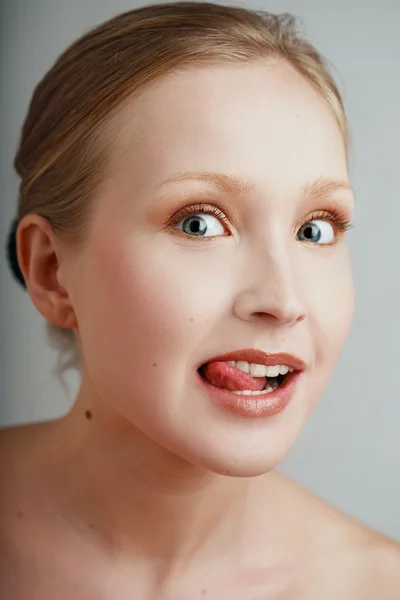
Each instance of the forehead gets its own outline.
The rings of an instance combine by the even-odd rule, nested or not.
[[[256,63],[199,67],[192,67],[166,75],[152,84],[123,108],[113,124],[113,162],[117,170],[126,171],[143,185],[146,178],[156,182],[182,171],[213,171],[239,174],[255,183],[283,186],[286,181],[297,182],[301,185],[322,176],[344,179],[347,175],[346,154],[340,130],[332,110],[311,84],[289,66],[281,62],[263,60]]]

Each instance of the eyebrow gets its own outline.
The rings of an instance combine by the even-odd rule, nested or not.
[[[210,172],[188,172],[184,173],[178,173],[170,176],[162,182],[161,186],[168,183],[194,180],[212,184],[227,194],[239,194],[248,193],[255,189],[254,185],[237,176],[220,173]]]
[[[221,173],[209,172],[185,172],[175,174],[170,176],[163,181],[160,187],[166,184],[175,182],[195,180],[211,184],[228,194],[233,194],[240,195],[248,193],[254,190],[256,186],[240,177]],[[302,191],[304,196],[311,198],[315,198],[330,197],[334,192],[346,190],[355,193],[353,188],[346,180],[338,180],[330,179],[322,176],[314,181],[305,185]]]
[[[347,181],[343,180],[334,180],[326,178],[321,176],[321,177],[311,183],[305,185],[303,192],[306,197],[314,198],[329,197],[336,191],[349,191],[354,195],[354,188]]]

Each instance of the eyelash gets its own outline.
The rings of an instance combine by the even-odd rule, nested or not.
[[[320,210],[312,212],[306,219],[302,221],[297,230],[310,221],[319,220],[324,220],[330,222],[334,229],[336,235],[342,235],[347,231],[353,227],[353,225],[346,212],[337,208],[331,211]],[[180,221],[186,217],[201,214],[205,214],[212,215],[218,218],[227,225],[231,223],[230,219],[226,216],[224,212],[214,205],[198,204],[183,207],[169,219],[165,224],[166,229],[173,229]],[[203,239],[203,241],[213,239],[213,235]],[[196,236],[193,236],[194,239],[202,239]],[[326,246],[333,244],[323,244]]]
[[[324,220],[329,222],[333,227],[336,235],[343,235],[347,231],[353,227],[353,225],[346,212],[338,208],[334,208],[331,212],[323,210],[317,211],[312,212],[307,219],[302,222],[299,228],[311,221],[318,220]]]
[[[230,221],[224,212],[214,205],[198,204],[186,206],[181,209],[176,213],[164,224],[167,229],[173,229],[180,221],[186,217],[201,214],[206,214],[214,216],[222,220],[226,225],[230,225]],[[211,239],[210,237],[205,239]]]

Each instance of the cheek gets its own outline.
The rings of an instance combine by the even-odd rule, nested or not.
[[[347,254],[343,252],[332,256],[332,260],[322,256],[319,265],[313,260],[312,268],[308,264],[308,273],[313,273],[313,277],[307,288],[306,299],[308,317],[305,323],[309,345],[312,349],[313,363],[310,382],[307,387],[307,401],[303,404],[304,412],[301,419],[305,420],[326,389],[327,384],[347,339],[351,324],[353,314],[354,300],[352,276]],[[303,281],[307,280],[303,276]],[[307,271],[302,275],[306,275]]]
[[[105,257],[100,261],[101,267],[99,285],[105,291],[106,311],[113,315],[113,322],[118,331],[141,331],[144,336],[140,341],[146,344],[156,340],[157,344],[174,349],[174,354],[180,348],[195,345],[197,337],[202,338],[206,329],[213,324],[218,314],[218,307],[227,300],[226,287],[218,276],[219,270],[214,272],[210,268],[210,261],[198,252],[191,252],[178,246],[158,245],[152,240],[151,244],[127,245],[118,252],[119,260]],[[137,345],[137,335],[131,340]]]
[[[311,313],[313,317],[315,342],[317,357],[333,365],[342,350],[350,329],[354,308],[354,293],[352,275],[347,250],[344,246],[328,264],[322,265],[316,272],[316,285],[309,300],[312,307]]]
[[[212,262],[201,253],[181,247],[177,244],[156,244],[153,237],[150,244],[140,240],[134,242],[110,241],[108,248],[112,248],[112,252],[100,244],[92,244],[86,270],[87,274],[79,308],[79,332],[86,366],[104,391],[122,394],[129,394],[129,390],[142,391],[148,396],[162,398],[168,390],[168,395],[178,393],[185,382],[187,366],[210,330],[214,328],[221,315],[221,309],[229,299],[229,288],[216,265],[210,269]]]

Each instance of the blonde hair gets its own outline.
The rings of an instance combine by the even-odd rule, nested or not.
[[[89,216],[90,201],[105,172],[110,152],[101,140],[107,124],[122,105],[159,77],[182,66],[248,62],[270,57],[287,62],[313,86],[330,107],[342,134],[346,150],[348,146],[348,127],[341,96],[324,60],[314,47],[300,35],[296,19],[288,13],[279,15],[204,2],[176,2],[148,6],[127,12],[109,20],[84,35],[63,52],[35,88],[23,127],[15,162],[16,171],[20,177],[18,215],[20,219],[28,213],[36,213],[48,219],[56,235],[71,244],[82,239]],[[49,340],[60,352],[59,370],[79,364],[73,332],[48,323]]]

